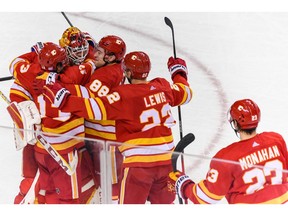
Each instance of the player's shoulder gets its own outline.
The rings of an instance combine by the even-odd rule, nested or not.
[[[268,132],[263,132],[259,134],[259,136],[272,137],[273,137],[277,138],[278,136],[278,138],[283,136],[280,134],[280,133],[272,131],[266,131]]]
[[[100,79],[101,80],[114,80],[114,79],[119,77],[123,78],[124,74],[124,73],[120,64],[110,64],[112,65],[107,65],[100,68],[97,68],[93,74],[91,76],[90,80]]]
[[[95,73],[93,74],[106,73],[112,73],[120,71],[123,72],[121,65],[122,64],[118,64],[117,63],[113,64],[109,64],[96,69]]]
[[[155,78],[151,80],[150,79],[150,83],[156,83],[154,84],[159,83],[161,85],[166,86],[170,86],[171,85],[169,81],[164,78],[158,77],[156,78]]]
[[[30,51],[32,52],[25,53],[17,57],[19,58],[26,59],[30,61],[31,61],[32,58],[33,60],[37,62],[34,63],[38,63],[38,56],[36,52]]]
[[[259,134],[260,137],[265,140],[280,141],[281,141],[285,142],[283,137],[280,133],[271,131],[267,132],[263,132]]]

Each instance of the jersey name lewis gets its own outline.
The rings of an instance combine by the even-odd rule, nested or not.
[[[160,92],[160,93],[155,94],[147,96],[148,97],[144,97],[144,101],[145,105],[147,108],[153,106],[155,106],[157,104],[166,103],[166,99],[165,94],[164,92]]]

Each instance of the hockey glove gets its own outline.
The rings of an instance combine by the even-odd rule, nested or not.
[[[57,83],[56,82],[58,79],[59,81],[59,74],[56,72],[50,72],[46,78],[46,85],[49,84]]]
[[[187,77],[188,71],[186,66],[186,62],[182,59],[180,58],[176,58],[170,57],[168,60],[167,64],[169,72],[170,72],[172,81],[176,74],[181,74],[187,81]]]
[[[48,73],[42,73],[41,75],[37,76],[35,80],[33,80],[33,88],[36,94],[39,95],[43,93],[44,92],[43,88],[45,84],[52,84],[58,81],[59,79],[59,74],[55,72],[52,72]]]
[[[83,32],[85,39],[88,41],[89,45],[93,47],[94,48],[98,47],[98,44],[95,40],[89,33],[85,32]]]
[[[59,84],[60,83],[55,83],[51,85],[48,84],[43,87],[44,91],[43,94],[45,102],[50,102],[55,107],[61,109],[61,108],[65,103],[66,99],[70,94],[70,92]]]
[[[174,172],[170,172],[169,175],[170,181],[169,179],[170,184],[174,185],[176,192],[179,196],[179,197],[183,199],[187,199],[187,197],[185,195],[184,191],[187,185],[188,186],[190,184],[194,184],[194,182],[185,174],[178,171]]]
[[[37,42],[36,44],[31,47],[31,51],[34,52],[38,53],[37,54],[38,56],[41,50],[45,45],[45,44],[41,42]]]

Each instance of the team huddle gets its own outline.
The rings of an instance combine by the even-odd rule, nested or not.
[[[15,79],[10,91],[10,103],[7,109],[14,123],[15,128],[14,132],[16,148],[22,150],[22,173],[23,179],[20,183],[20,190],[13,203],[56,204],[81,204],[98,203],[95,198],[103,183],[101,176],[101,152],[108,151],[111,159],[111,177],[104,183],[111,184],[111,203],[126,204],[173,204],[177,194],[181,198],[197,204],[210,204],[219,202],[224,196],[229,203],[284,203],[288,201],[288,177],[287,173],[288,163],[287,146],[282,136],[274,132],[257,133],[256,129],[260,120],[260,109],[254,101],[247,99],[236,101],[229,110],[229,122],[240,140],[219,151],[212,159],[206,178],[198,183],[194,183],[186,174],[180,171],[172,171],[171,156],[175,146],[171,128],[176,124],[171,108],[189,103],[194,95],[188,81],[188,70],[184,59],[169,57],[167,67],[171,77],[172,83],[163,78],[158,77],[148,81],[151,65],[150,57],[143,51],[126,52],[126,44],[123,39],[115,35],[106,35],[96,42],[90,34],[81,31],[76,27],[70,27],[63,32],[58,44],[51,42],[39,42],[32,46],[31,51],[15,58],[11,63],[9,69]],[[225,160],[239,163],[225,163]]]

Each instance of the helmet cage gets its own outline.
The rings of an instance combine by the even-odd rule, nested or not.
[[[76,27],[71,27],[67,29],[66,29],[62,35],[62,36],[59,41],[60,46],[65,48],[66,51],[69,59],[71,63],[76,64],[81,64],[85,59],[89,51],[89,44],[83,32],[82,32]]]
[[[68,57],[70,61],[74,64],[78,65],[84,62],[85,59],[88,53],[89,49],[89,43],[85,40],[83,45],[73,47],[71,46],[67,46],[65,47],[67,54]]]

